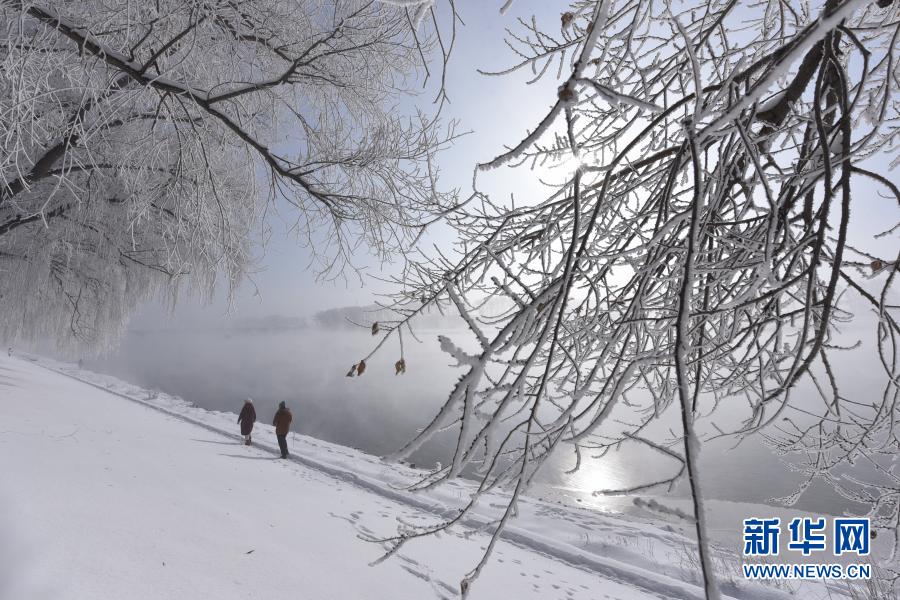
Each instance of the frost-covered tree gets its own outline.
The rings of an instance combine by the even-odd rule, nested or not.
[[[450,205],[454,196],[437,192],[432,157],[453,134],[422,112],[402,110],[402,95],[415,81],[432,44],[427,33],[415,28],[407,8],[392,2],[357,0],[168,0],[146,2],[93,0],[40,2],[0,1],[0,339],[47,337],[97,346],[115,337],[133,306],[151,295],[191,289],[208,296],[221,278],[232,290],[251,262],[251,234],[267,208],[289,203],[302,241],[310,243],[324,272],[342,269],[356,245],[365,244],[383,259],[404,250],[427,223]]]
[[[526,70],[536,79],[557,77],[558,88],[540,122],[521,125],[522,137],[477,170],[571,164],[571,176],[545,197],[521,198],[515,207],[478,192],[450,221],[460,236],[459,252],[410,266],[395,306],[399,319],[378,326],[384,336],[401,335],[424,305],[440,303],[458,312],[470,326],[478,348],[473,352],[443,337],[442,346],[465,370],[434,419],[395,456],[407,456],[440,431],[454,431],[457,441],[451,462],[425,475],[412,489],[436,486],[470,468],[480,475],[480,486],[458,517],[427,527],[404,526],[389,542],[388,555],[410,540],[460,523],[487,492],[502,487],[510,491],[509,503],[493,524],[493,536],[481,561],[462,581],[463,594],[483,567],[523,493],[551,455],[570,452],[575,470],[584,459],[639,444],[673,462],[672,476],[627,490],[601,490],[597,493],[628,493],[687,480],[691,492],[703,586],[709,599],[719,597],[711,560],[697,457],[709,437],[741,438],[761,432],[784,453],[803,453],[808,477],[829,480],[871,507],[870,516],[900,544],[900,456],[898,383],[897,244],[900,191],[883,165],[897,161],[900,8],[889,0],[829,0],[822,2],[714,0],[710,1],[578,0],[549,28],[535,20],[521,21],[507,39],[516,61],[500,75]],[[882,397],[862,400],[841,392],[831,364],[836,354],[853,348],[840,328],[856,308],[875,327],[863,348],[884,373]],[[879,240],[853,238],[853,211],[877,212],[885,228]],[[841,467],[869,461],[881,475],[871,481],[850,480]],[[504,297],[510,308],[500,313],[480,308],[493,297]],[[676,428],[653,427],[663,415],[677,414]],[[895,553],[884,566],[897,575]]]

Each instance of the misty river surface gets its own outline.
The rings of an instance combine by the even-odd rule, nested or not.
[[[139,385],[177,395],[205,409],[238,412],[245,397],[253,398],[260,421],[270,422],[278,403],[284,400],[294,413],[294,431],[380,455],[396,450],[429,422],[462,372],[438,346],[438,331],[418,330],[421,343],[405,339],[407,373],[394,375],[394,364],[399,358],[399,348],[392,338],[368,363],[363,377],[345,377],[351,366],[371,351],[374,339],[363,330],[328,330],[309,327],[274,331],[259,330],[129,331],[118,348],[107,356],[84,361],[85,368],[109,374]],[[588,461],[573,475],[564,474],[575,462],[568,452],[547,467],[531,490],[531,495],[559,499],[605,510],[628,510],[632,505],[630,498],[593,497],[591,491],[601,488],[622,488],[648,482],[650,477],[671,472],[672,460],[633,448]],[[705,445],[701,458],[704,488],[707,498],[739,502],[764,503],[773,498],[789,494],[796,486],[799,478],[759,442],[745,443],[731,452],[732,441],[722,441]],[[796,505],[803,510],[836,514],[847,508],[847,503],[823,485],[815,483]],[[449,431],[411,457],[410,461],[426,468],[445,461],[455,439]],[[686,494],[682,484],[671,493],[679,498]],[[453,339],[466,333],[441,331]],[[666,489],[650,491],[650,495],[665,496]]]

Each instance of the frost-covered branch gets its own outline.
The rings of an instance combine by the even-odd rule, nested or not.
[[[377,1],[235,0],[216,2],[155,2],[138,7],[126,2],[5,2],[0,5],[0,91],[0,295],[5,300],[0,335],[4,339],[47,337],[97,346],[115,338],[132,307],[149,296],[194,289],[207,298],[222,278],[232,290],[252,262],[254,230],[269,207],[284,213],[325,274],[340,274],[361,244],[385,261],[402,256],[426,226],[455,206],[455,195],[437,190],[434,164],[437,152],[455,137],[452,125],[444,129],[434,114],[396,111],[404,77],[412,80],[431,51],[434,31],[422,24],[412,29],[407,7]]]
[[[453,466],[431,473],[413,488],[435,486],[471,467],[487,489],[510,489],[510,504],[554,452],[572,451],[577,466],[640,442],[678,454],[672,477],[646,482],[649,487],[688,477],[693,498],[703,584],[710,599],[717,595],[704,519],[702,477],[695,458],[710,437],[761,435],[778,451],[795,458],[808,481],[818,478],[871,507],[870,515],[899,541],[895,457],[900,451],[900,358],[896,282],[900,256],[882,249],[900,233],[900,193],[892,175],[882,167],[897,144],[898,8],[892,3],[850,0],[813,3],[720,1],[658,4],[633,0],[572,2],[558,30],[524,19],[508,40],[517,61],[498,75],[529,69],[536,78],[556,78],[557,93],[541,102],[550,108],[480,169],[534,165],[570,160],[578,165],[567,182],[514,208],[483,195],[449,220],[460,236],[458,252],[411,264],[398,285],[396,327],[408,327],[423,305],[436,304],[458,310],[481,341],[477,355],[462,354],[460,341],[444,342],[444,348],[462,357],[463,374],[432,422],[395,456],[409,455],[441,430],[457,434]],[[874,402],[849,397],[833,365],[837,352],[865,352],[883,371],[883,395]],[[874,240],[853,238],[854,209],[878,212],[884,232]],[[841,468],[868,459],[884,471],[879,481],[848,480]],[[872,339],[861,347],[841,330],[854,314]],[[653,440],[649,433],[658,421],[683,425]],[[497,536],[507,521],[498,517],[492,533]]]

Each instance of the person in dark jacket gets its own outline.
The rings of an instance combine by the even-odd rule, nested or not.
[[[243,435],[245,439],[245,445],[251,445],[251,435],[254,424],[256,420],[256,412],[251,398],[247,398],[240,413],[237,421],[240,425],[241,435]]]
[[[273,420],[273,425],[275,426],[277,439],[281,453],[281,458],[288,458],[288,450],[286,438],[289,432],[292,419],[291,411],[286,407],[285,402],[281,401],[278,409]]]

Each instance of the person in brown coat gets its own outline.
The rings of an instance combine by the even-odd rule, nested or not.
[[[247,397],[240,413],[237,421],[241,426],[240,430],[245,439],[245,445],[251,445],[251,435],[254,424],[256,420],[256,414],[252,399],[248,398]]]
[[[286,407],[285,402],[281,401],[278,409],[273,420],[273,424],[276,429],[276,434],[281,454],[281,458],[288,458],[288,450],[286,438],[289,432],[292,419],[291,411]]]

